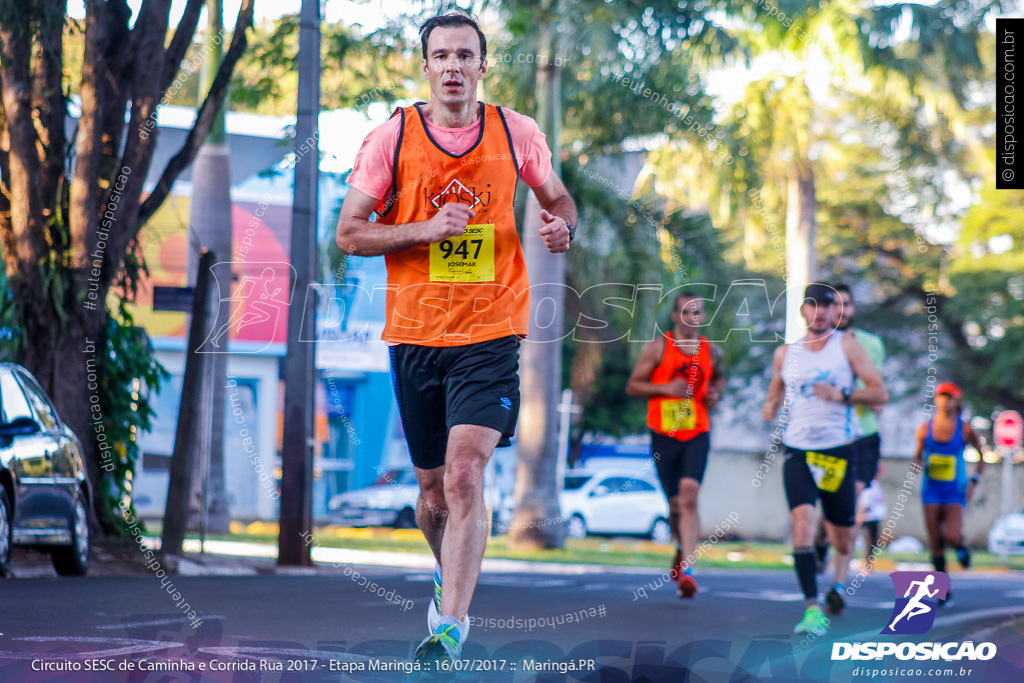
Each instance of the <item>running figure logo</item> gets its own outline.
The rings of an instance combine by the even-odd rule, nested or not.
[[[888,625],[879,633],[884,634],[901,634],[908,635],[925,633],[932,627],[938,602],[946,597],[949,583],[948,575],[943,572],[927,571],[900,571],[889,574],[895,586],[897,598]]]

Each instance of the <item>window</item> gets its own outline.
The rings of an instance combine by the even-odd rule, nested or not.
[[[563,489],[566,491],[577,490],[581,488],[591,477],[590,475],[584,476],[574,476],[565,476]]]
[[[33,417],[31,409],[19,383],[12,373],[3,371],[0,375],[0,407],[2,407],[2,418],[5,423],[10,422],[20,417]]]
[[[48,432],[60,430],[60,424],[56,411],[34,378],[26,373],[18,372],[19,377],[25,389],[25,394],[34,409],[42,430]]]

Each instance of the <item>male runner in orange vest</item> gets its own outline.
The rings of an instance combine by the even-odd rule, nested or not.
[[[710,443],[709,410],[715,406],[725,385],[725,379],[721,349],[699,334],[705,318],[703,300],[694,293],[685,291],[677,297],[672,317],[674,329],[651,342],[644,350],[627,384],[626,394],[648,398],[648,425],[652,433],[652,454],[661,483],[670,506],[670,525],[678,547],[670,576],[678,583],[679,597],[691,597],[697,592],[697,584],[691,573],[699,530],[697,498],[706,467]]]
[[[534,119],[476,100],[478,81],[487,73],[486,39],[473,19],[460,14],[432,17],[421,26],[422,68],[430,87],[430,101],[402,109],[366,138],[355,162],[339,222],[337,243],[344,252],[363,256],[386,255],[388,272],[387,319],[382,337],[391,347],[393,381],[409,449],[421,490],[415,517],[436,558],[435,595],[428,612],[429,635],[416,650],[416,659],[424,661],[459,658],[469,629],[468,610],[479,574],[489,529],[483,495],[483,472],[494,448],[514,433],[519,407],[518,356],[520,340],[527,335],[530,310],[526,266],[512,210],[517,179],[532,187],[541,206],[539,235],[550,253],[566,252],[575,233],[576,206],[551,166],[551,153]]]

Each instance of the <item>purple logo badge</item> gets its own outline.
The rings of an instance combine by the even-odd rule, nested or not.
[[[879,633],[884,634],[894,634],[913,635],[925,633],[932,627],[938,602],[946,597],[949,584],[948,575],[942,572],[930,571],[897,571],[890,574],[897,598],[888,625]]]

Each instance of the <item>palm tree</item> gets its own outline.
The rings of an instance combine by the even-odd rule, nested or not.
[[[902,110],[906,125],[917,116],[931,120],[940,138],[944,126],[955,126],[965,100],[970,76],[980,71],[980,37],[987,15],[1003,2],[942,2],[929,6],[906,2],[885,6],[851,0],[836,0],[824,3],[807,3],[785,24],[752,6],[739,15],[747,29],[740,38],[747,50],[758,58],[777,60],[778,66],[765,77],[747,85],[742,98],[727,112],[720,124],[729,138],[736,164],[722,165],[713,156],[698,160],[710,205],[719,222],[746,220],[745,255],[748,259],[765,242],[764,217],[754,218],[749,193],[782,216],[786,231],[787,339],[792,339],[802,327],[797,314],[804,284],[817,276],[817,215],[821,163],[828,154],[829,124],[823,118],[826,106],[823,84],[829,84],[827,99],[861,94],[879,109]],[[665,160],[668,167],[680,163],[679,155]]]

